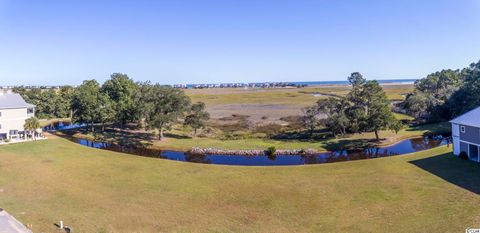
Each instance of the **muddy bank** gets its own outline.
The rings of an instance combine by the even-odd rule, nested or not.
[[[226,150],[214,148],[198,148],[196,147],[189,150],[188,153],[196,154],[213,155],[231,155],[254,156],[259,156],[268,155],[268,152],[264,150]],[[295,149],[293,150],[276,150],[275,154],[273,155],[318,155],[316,154],[322,153],[321,152],[311,149]]]

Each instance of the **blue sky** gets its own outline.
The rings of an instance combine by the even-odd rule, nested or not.
[[[0,85],[21,84],[79,84],[82,80],[94,78],[103,82],[112,72],[122,72],[139,81],[149,80],[162,83],[209,83],[224,82],[344,80],[351,72],[358,71],[370,79],[420,78],[442,68],[462,68],[472,62],[480,60],[480,1],[473,0],[457,1],[428,0],[420,1],[328,1],[236,0],[114,1],[52,1],[0,0]]]

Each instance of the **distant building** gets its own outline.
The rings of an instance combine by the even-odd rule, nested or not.
[[[464,152],[468,155],[469,159],[480,162],[480,155],[479,157],[480,149],[480,106],[450,121],[452,125],[453,151],[454,155],[458,155],[462,152]]]
[[[11,139],[24,139],[26,135],[24,128],[25,120],[29,118],[34,116],[35,106],[26,102],[19,94],[14,94],[10,92],[4,92],[0,91],[0,140]]]

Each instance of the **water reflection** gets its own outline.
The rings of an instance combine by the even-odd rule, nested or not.
[[[84,124],[81,124],[77,123],[73,124],[70,122],[66,122],[58,121],[44,127],[43,130],[46,131],[52,131],[63,130],[74,129],[84,127],[88,125]]]
[[[185,161],[199,163],[204,163],[208,164],[211,163],[211,162],[208,155],[203,154],[199,154],[185,153]]]
[[[339,150],[330,152],[320,153],[316,155],[294,155],[254,156],[215,155],[193,154],[178,151],[160,150],[145,148],[137,148],[125,146],[120,146],[102,142],[95,142],[84,139],[72,139],[76,142],[82,145],[97,148],[149,157],[198,163],[232,165],[254,166],[295,165],[312,164],[336,162],[352,160],[366,159],[382,157],[399,155],[433,148],[438,146],[447,144],[447,137],[437,136],[433,137],[425,137],[408,139],[387,147],[371,147],[358,150]]]

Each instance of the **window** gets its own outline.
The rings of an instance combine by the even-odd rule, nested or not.
[[[2,126],[0,123],[0,128],[1,130]]]
[[[32,108],[27,108],[27,112],[28,114],[32,114],[34,111],[34,109]]]
[[[460,126],[460,131],[463,133],[465,133],[465,126]]]
[[[2,116],[2,112],[0,112],[0,118]]]

